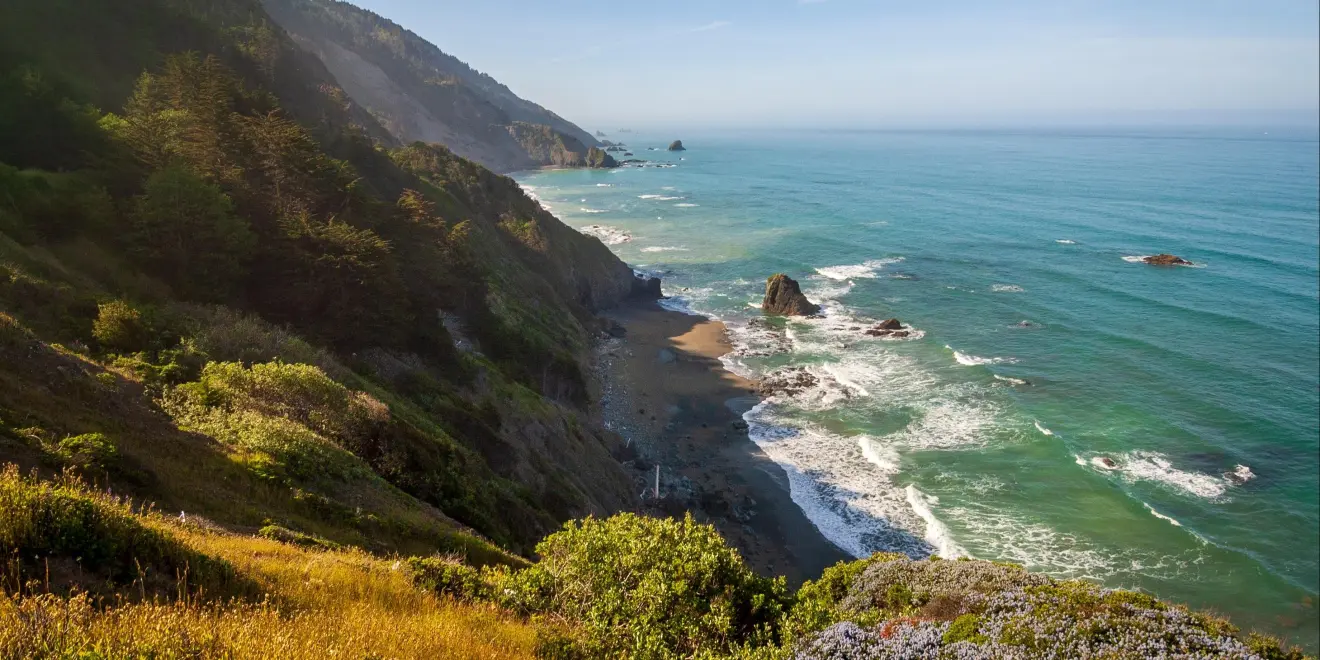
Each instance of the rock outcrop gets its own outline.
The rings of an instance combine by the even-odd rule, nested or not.
[[[1177,265],[1186,266],[1190,266],[1194,263],[1170,254],[1159,254],[1157,255],[1144,257],[1142,261],[1147,264],[1161,266],[1173,266]]]
[[[819,381],[812,373],[801,367],[791,367],[768,374],[756,384],[757,393],[763,397],[769,397],[779,395],[795,396],[817,385]]]
[[[770,314],[790,316],[806,316],[815,315],[820,312],[820,307],[809,301],[801,291],[798,282],[781,273],[771,276],[767,281],[766,291],[762,306],[763,312]]]
[[[874,337],[906,338],[911,335],[911,330],[904,327],[898,319],[888,319],[866,330],[865,335]]]
[[[635,273],[632,285],[632,296],[636,298],[651,300],[663,298],[662,289],[662,282],[661,278]]]
[[[669,151],[684,151],[686,150],[681,140],[676,140],[670,144],[668,148]]]
[[[614,168],[619,166],[618,162],[609,154],[599,148],[591,147],[588,152],[585,159],[586,168],[601,169]]]
[[[614,158],[598,147],[589,147],[578,140],[548,126],[515,122],[507,127],[508,132],[537,164],[562,167],[610,168],[619,166]]]

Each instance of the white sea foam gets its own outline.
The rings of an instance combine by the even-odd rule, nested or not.
[[[936,554],[945,559],[953,559],[968,556],[967,551],[954,541],[946,526],[936,517],[930,507],[939,503],[939,498],[924,494],[913,485],[909,484],[906,488],[906,499],[915,513],[922,518],[925,523],[925,538],[936,550]]]
[[[649,247],[641,248],[641,252],[653,253],[658,252],[684,252],[688,251],[688,248],[679,246],[653,246]]]
[[[613,187],[613,184],[605,183],[600,183],[596,184],[596,187]]]
[[[970,503],[947,510],[947,516],[959,527],[966,530],[979,546],[985,546],[987,556],[1020,564],[1031,570],[1044,570],[1071,577],[1100,576],[1112,573],[1112,566],[1119,564],[1122,560],[1087,540],[1071,534],[1060,532],[1043,523],[1021,518],[1011,512],[998,509],[992,506]]]
[[[581,233],[598,238],[603,243],[607,245],[616,245],[628,242],[633,238],[626,231],[610,226],[596,224],[582,227],[578,229]]]
[[[1121,258],[1125,261],[1132,263],[1143,263],[1145,259],[1151,255],[1133,255],[1131,256],[1124,256]]]
[[[595,209],[583,207],[578,210],[581,212],[591,214],[596,214],[607,213],[609,210]]]
[[[672,201],[681,200],[685,197],[677,196],[670,196],[653,194],[638,195],[638,199],[660,201]]]
[[[945,348],[953,352],[956,361],[965,366],[972,366],[996,364],[1012,364],[1017,362],[1016,358],[1005,358],[1001,357],[991,358],[986,358],[963,353],[954,349],[946,344]]]
[[[1122,455],[1115,460],[1116,468],[1123,478],[1132,481],[1151,481],[1193,495],[1209,499],[1217,498],[1223,495],[1230,484],[1224,479],[1214,476],[1196,472],[1181,470],[1175,467],[1166,455],[1156,452],[1137,450]]]
[[[1056,243],[1060,244],[1069,245],[1075,245],[1076,241],[1068,239],[1056,239]]]
[[[1025,291],[1021,286],[1008,284],[995,284],[991,286],[991,292],[1021,292]]]
[[[1028,381],[1021,379],[1014,378],[997,374],[992,375],[997,380],[1018,386],[1027,385]]]
[[[857,278],[877,278],[877,271],[887,265],[903,261],[902,257],[866,261],[861,264],[836,266],[816,268],[816,272],[830,279],[842,281]]]
[[[693,203],[679,203],[674,205],[675,207],[682,208],[691,208],[699,206]]]
[[[1181,527],[1183,525],[1178,521],[1171,517],[1158,512],[1154,507],[1147,503],[1143,502],[1142,503],[1154,517],[1167,521],[1175,526]]]
[[[1235,480],[1239,483],[1244,483],[1255,478],[1256,476],[1248,466],[1244,465],[1238,464],[1231,474],[1234,476],[1231,479]],[[1228,478],[1228,475],[1224,475]]]
[[[882,448],[870,444],[875,440],[866,436],[844,437],[810,425],[788,420],[775,414],[773,402],[762,402],[743,416],[749,426],[749,436],[773,460],[784,468],[789,478],[791,497],[827,539],[854,556],[863,557],[882,549],[903,552],[915,557],[927,556],[938,549],[922,538],[926,523],[907,502],[904,490],[891,482],[897,468],[896,458]]]
[[[1054,432],[1044,426],[1038,421],[1033,421],[1036,429],[1042,434],[1046,436],[1053,436]]]

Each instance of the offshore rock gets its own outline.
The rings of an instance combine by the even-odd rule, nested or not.
[[[815,315],[820,312],[820,307],[809,301],[801,291],[798,282],[781,273],[768,277],[766,291],[762,306],[763,312],[770,314],[792,316],[806,316]]]
[[[1145,257],[1142,261],[1147,264],[1161,266],[1172,266],[1177,265],[1190,266],[1194,263],[1170,254],[1159,254],[1157,255]]]
[[[681,140],[676,140],[670,144],[668,148],[669,151],[684,151],[686,150]]]

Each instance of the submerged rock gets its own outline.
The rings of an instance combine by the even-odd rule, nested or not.
[[[670,144],[668,148],[669,151],[684,151],[686,150],[681,140],[676,140]]]
[[[1177,265],[1190,266],[1194,263],[1170,254],[1160,254],[1152,256],[1145,257],[1141,260],[1146,264],[1162,266],[1170,266]]]
[[[809,301],[801,291],[798,282],[781,273],[771,276],[767,281],[766,291],[762,306],[763,313],[792,316],[806,316],[815,315],[820,312],[820,307]]]
[[[769,397],[782,394],[790,395],[796,395],[817,385],[819,380],[812,374],[801,367],[794,367],[777,371],[767,375],[757,383],[757,393],[764,397]]]

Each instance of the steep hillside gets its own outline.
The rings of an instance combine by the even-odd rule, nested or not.
[[[511,182],[436,145],[391,149],[393,143],[266,17],[260,5],[242,0],[145,0],[131,5],[22,0],[0,8],[6,51],[0,85],[0,317],[5,335],[0,371],[1,458],[28,467],[89,469],[121,491],[242,528],[255,529],[270,520],[341,542],[383,549],[425,548],[493,557],[521,554],[567,518],[632,508],[632,485],[611,454],[620,442],[587,413],[589,385],[585,376],[595,312],[645,288],[604,245],[561,224]]]
[[[442,143],[459,155],[501,172],[547,165],[569,165],[579,161],[585,165],[589,149],[599,143],[588,133],[535,103],[519,98],[506,87],[442,51],[419,36],[378,15],[339,0],[263,0],[268,11],[307,50],[317,55],[353,99],[364,105],[400,142]],[[534,125],[564,144],[558,152],[527,145],[511,127],[517,123]]]

